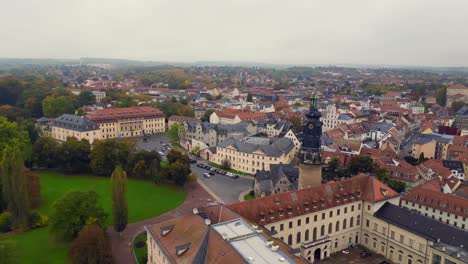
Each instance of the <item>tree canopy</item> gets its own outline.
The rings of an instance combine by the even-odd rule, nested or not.
[[[98,194],[94,191],[70,191],[61,198],[57,200],[53,203],[50,218],[50,231],[56,238],[68,241],[76,238],[81,229],[87,224],[91,224],[94,223],[102,227],[107,217],[107,215],[100,204]]]

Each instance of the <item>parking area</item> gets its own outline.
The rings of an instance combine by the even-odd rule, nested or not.
[[[336,253],[332,255],[327,259],[317,263],[324,264],[373,264],[388,263],[392,263],[387,260],[382,256],[369,251],[364,248],[360,246],[356,246],[356,247],[350,250],[348,254],[341,253]],[[373,254],[364,258],[360,257],[360,253],[365,250]]]
[[[191,170],[198,176],[198,180],[203,182],[208,188],[223,200],[227,204],[239,201],[239,195],[243,192],[247,190],[252,188],[253,184],[253,179],[248,179],[241,177],[237,178],[233,178],[228,176],[217,173],[213,173],[214,175],[209,178],[203,176],[203,174],[209,172],[208,170],[195,166],[198,164],[191,164]]]
[[[139,149],[143,149],[149,151],[155,150],[159,152],[163,149],[163,145],[161,144],[168,143],[171,141],[167,138],[166,134],[157,134],[155,135],[151,135],[150,137],[144,138],[142,137],[136,138],[136,147]]]

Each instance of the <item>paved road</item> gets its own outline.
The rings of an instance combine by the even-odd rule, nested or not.
[[[192,164],[191,169],[194,173],[198,175],[198,179],[204,183],[208,188],[218,196],[227,204],[239,201],[238,199],[240,194],[245,191],[252,188],[253,180],[242,178],[242,177],[235,179],[222,175],[215,173],[215,175],[210,178],[203,177],[203,173],[207,172],[207,170],[197,167],[196,164]]]
[[[412,146],[414,141],[421,137],[421,134],[419,133],[415,133],[409,138],[408,142],[404,145],[400,151],[400,153],[399,157],[402,159],[407,156],[412,156],[411,150],[412,152]]]

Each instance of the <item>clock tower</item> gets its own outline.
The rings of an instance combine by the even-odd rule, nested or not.
[[[323,123],[320,121],[321,115],[317,107],[318,99],[315,94],[311,99],[309,111],[305,114],[306,118],[303,128],[302,146],[299,152],[299,158],[300,162],[299,167],[299,188],[303,188],[320,185],[322,180],[322,164],[321,145],[322,129]]]

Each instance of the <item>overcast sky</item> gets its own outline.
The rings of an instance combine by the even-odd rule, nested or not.
[[[295,64],[341,64],[346,63],[363,64],[414,65],[439,66],[468,66],[468,0],[183,0],[0,0],[0,57],[41,58],[64,58],[97,57],[183,62],[200,61],[240,61]]]

